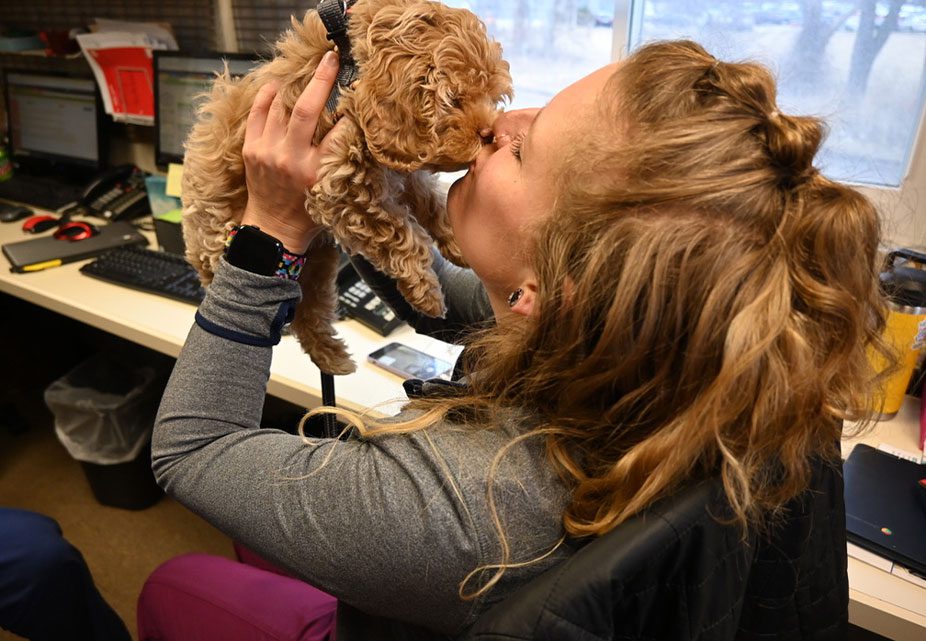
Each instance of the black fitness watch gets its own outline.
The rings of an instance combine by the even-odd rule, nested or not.
[[[226,241],[225,258],[228,263],[234,266],[256,274],[292,279],[297,279],[305,262],[305,256],[289,253],[280,241],[253,225],[240,225],[231,230]]]

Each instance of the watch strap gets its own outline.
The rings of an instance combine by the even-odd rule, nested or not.
[[[280,254],[280,258],[273,276],[297,281],[306,262],[306,256],[289,252],[284,247]],[[225,243],[226,250],[231,244],[241,227],[240,225],[232,228],[228,233]]]

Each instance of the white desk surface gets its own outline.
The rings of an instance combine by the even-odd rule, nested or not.
[[[5,258],[0,258],[0,290],[152,349],[176,357],[192,324],[195,309],[192,305],[103,282],[80,274],[81,261],[36,273],[16,274],[9,272]],[[857,625],[898,641],[926,640],[926,590],[851,557],[849,561],[850,595],[850,620]],[[356,374],[335,378],[338,404],[353,409],[381,406],[387,415],[397,408],[396,400],[405,400],[400,378],[366,362],[368,353],[393,340],[408,344],[438,356],[447,356],[448,345],[419,335],[405,325],[385,338],[354,321],[338,322],[339,335],[346,340],[358,365]],[[321,403],[320,374],[292,337],[286,336],[274,350],[268,393],[303,407],[313,407]],[[891,421],[883,422],[862,438],[843,442],[843,455],[847,456],[856,442],[865,442],[876,447],[883,442],[909,450],[916,450],[919,402],[909,398],[900,414]],[[25,239],[20,223],[0,224],[0,244]]]
[[[160,296],[111,284],[80,274],[79,267],[87,261],[79,261],[38,272],[23,274],[11,273],[5,256],[0,256],[0,290],[170,356],[177,356],[194,321],[195,306]],[[392,414],[399,406],[393,401],[405,399],[401,378],[367,362],[366,355],[391,341],[402,342],[447,360],[450,345],[417,334],[405,324],[385,338],[353,320],[344,320],[337,323],[338,333],[347,343],[358,368],[355,374],[334,378],[338,405],[356,410],[383,407],[382,414]],[[292,336],[286,336],[274,349],[268,393],[303,407],[321,405],[320,373]],[[0,244],[30,238],[21,229],[21,223],[0,223]],[[152,248],[157,247],[152,234],[147,234]]]

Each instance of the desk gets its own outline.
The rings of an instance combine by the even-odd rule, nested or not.
[[[177,357],[194,320],[195,307],[189,304],[104,282],[81,274],[78,270],[85,260],[38,272],[23,274],[10,273],[6,258],[0,255],[0,291],[17,297],[170,356]],[[355,321],[345,320],[337,324],[338,333],[347,343],[358,366],[355,374],[335,377],[338,405],[356,410],[383,407],[383,414],[394,413],[396,399],[406,399],[400,378],[366,362],[366,355],[390,341],[401,342],[446,359],[450,348],[442,342],[416,334],[409,326],[403,325],[385,338]],[[320,373],[292,336],[284,336],[280,344],[274,347],[268,393],[302,407],[313,407],[321,404]],[[0,223],[0,244],[27,239],[19,223]],[[152,234],[147,234],[152,247],[157,247]]]
[[[897,641],[918,641],[926,639],[926,588],[920,587],[850,556],[848,560],[848,571],[850,587],[850,622]],[[876,448],[883,443],[912,452],[918,450],[917,442],[919,433],[919,403],[917,399],[908,397],[897,416],[889,421],[879,422],[866,434],[860,437],[844,439],[842,443],[842,454],[845,459],[857,444],[862,442]]]
[[[79,274],[80,262],[30,274],[9,273],[5,259],[0,258],[0,290],[176,358],[192,323],[195,308],[190,305],[96,280]],[[926,639],[926,590],[850,557],[849,562],[850,594],[850,620],[855,624],[890,638],[905,641]],[[400,379],[366,362],[366,355],[387,342],[397,340],[436,355],[446,354],[446,344],[416,334],[407,326],[401,327],[386,339],[354,321],[338,322],[339,335],[347,341],[359,365],[356,374],[336,379],[338,403],[354,410],[405,398]],[[321,404],[320,374],[292,337],[287,336],[274,349],[268,393],[301,406],[310,407]],[[892,421],[880,423],[867,436],[842,443],[845,457],[859,441],[876,446],[885,441],[897,447],[915,450],[918,431],[918,402],[909,398],[901,413]],[[0,244],[25,238],[17,224],[0,224]],[[918,611],[900,607],[897,603],[913,604]]]

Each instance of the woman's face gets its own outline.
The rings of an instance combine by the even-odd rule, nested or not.
[[[515,110],[502,114],[493,127],[495,141],[485,145],[465,176],[454,183],[448,194],[448,215],[457,242],[468,263],[485,284],[494,308],[498,312],[508,293],[524,286],[533,276],[528,257],[531,227],[551,212],[555,196],[554,189],[559,160],[567,156],[580,131],[594,131],[594,124],[588,120],[599,117],[592,107],[605,84],[617,67],[613,64],[599,70],[561,91],[542,109]]]

